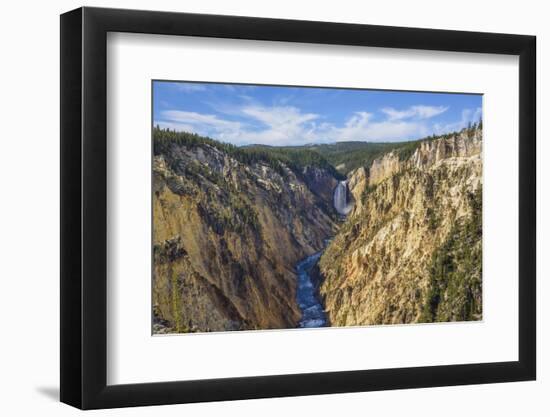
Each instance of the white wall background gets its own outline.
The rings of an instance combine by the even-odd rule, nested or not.
[[[0,345],[0,409],[2,415],[76,415],[78,411],[58,402],[59,274],[59,14],[82,5],[78,1],[62,0],[53,3],[32,1],[4,3],[0,19],[1,65],[0,113],[2,123],[0,173],[2,203],[0,207],[0,257],[2,341]],[[283,0],[264,2],[251,0],[151,1],[138,0],[112,1],[87,1],[88,6],[116,7],[364,23],[388,25],[533,34],[538,36],[538,208],[539,214],[538,267],[538,337],[539,361],[537,382],[291,398],[99,411],[93,415],[161,416],[165,415],[226,416],[269,416],[310,414],[332,416],[340,414],[399,415],[415,416],[514,415],[545,416],[550,412],[550,363],[548,356],[550,345],[550,303],[543,303],[550,296],[549,267],[544,258],[550,248],[550,220],[541,214],[550,211],[550,194],[546,185],[550,179],[550,165],[541,166],[550,156],[550,146],[542,139],[549,134],[549,122],[543,119],[550,94],[550,84],[544,75],[549,73],[550,33],[543,2],[534,0],[487,2],[464,0],[458,2],[394,0],[390,2],[310,1]]]

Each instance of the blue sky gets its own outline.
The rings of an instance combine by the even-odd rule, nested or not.
[[[315,143],[331,143],[341,141],[364,141],[379,142],[412,140],[435,134],[440,134],[460,130],[471,122],[476,122],[481,118],[482,96],[478,95],[369,90],[292,87],[153,81],[153,124],[173,130],[193,132],[236,145],[263,144],[276,146]]]

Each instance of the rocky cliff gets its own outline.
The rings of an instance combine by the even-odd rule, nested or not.
[[[320,269],[324,279],[320,289],[331,325],[339,326],[466,320],[481,319],[481,243],[482,129],[465,129],[459,133],[421,142],[414,150],[407,153],[390,152],[374,160],[370,166],[358,168],[349,175],[349,187],[356,201],[355,207],[321,258]]]
[[[334,234],[336,226],[330,204],[333,189],[337,182],[331,173],[321,168],[308,166],[299,168],[264,156],[259,157],[191,137],[191,140],[156,139],[153,166],[154,267],[153,286],[154,332],[214,331],[245,329],[265,329],[295,327],[300,317],[296,300],[296,262],[322,248],[325,239]]]

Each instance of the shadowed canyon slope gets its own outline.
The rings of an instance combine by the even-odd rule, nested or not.
[[[355,207],[321,258],[320,269],[324,277],[321,292],[330,323],[337,326],[468,320],[481,319],[481,194],[482,184],[481,129],[475,128],[441,138],[424,141],[406,158],[393,151],[375,160],[367,167],[361,167],[349,174],[349,186],[356,202]]]
[[[303,167],[291,160],[274,159],[260,151],[242,150],[190,135],[177,134],[156,130],[155,135],[155,150],[153,169],[154,263],[153,280],[153,304],[156,332],[215,331],[245,329],[264,329],[296,327],[300,317],[296,299],[297,276],[294,267],[299,260],[322,249],[324,240],[335,233],[336,227],[331,206],[332,192],[337,183],[334,172],[320,164],[309,164]]]

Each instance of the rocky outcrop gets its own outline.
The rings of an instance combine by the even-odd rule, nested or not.
[[[445,159],[453,157],[466,157],[474,155],[479,155],[481,153],[482,133],[481,129],[465,129],[460,132],[455,134],[447,135],[443,137],[430,139],[420,142],[410,156],[403,150],[392,151],[379,158],[375,159],[368,169],[368,184],[373,187],[388,178],[404,170],[413,168],[420,169],[427,169]]]
[[[218,147],[203,142],[187,144],[169,142],[156,151],[153,164],[154,267],[153,278],[154,327],[159,333],[248,329],[266,329],[296,327],[300,315],[296,300],[296,278],[295,265],[297,261],[320,250],[324,244],[324,240],[334,234],[336,226],[329,208],[336,179],[321,169],[313,167],[297,172],[284,164],[273,164],[260,160],[242,160]]]
[[[422,141],[406,165],[407,166],[412,166],[419,169],[427,168],[445,159],[455,157],[467,157],[475,155],[480,155],[482,144],[482,129],[465,129],[457,134],[450,135],[441,139]]]
[[[368,186],[369,182],[369,178],[365,167],[360,167],[350,173],[348,181],[348,187],[353,198],[354,204],[357,208],[355,209],[359,210],[362,205],[362,198],[363,190]]]
[[[478,129],[465,129],[461,133],[423,142],[411,153],[405,157],[397,152],[391,152],[376,160],[366,169],[360,168],[350,174],[349,187],[358,202],[321,258],[320,269],[325,279],[320,289],[331,325],[340,326],[459,320],[476,320],[481,318],[481,204],[482,170],[481,145],[482,131]]]
[[[337,179],[332,174],[321,168],[313,166],[307,166],[302,169],[302,177],[310,190],[319,197],[321,202],[326,203],[331,203],[333,196],[333,191],[338,183]]]
[[[395,174],[404,168],[404,164],[402,164],[397,153],[392,151],[380,158],[374,160],[372,164],[369,169],[369,185],[373,186],[381,182],[385,179]]]

